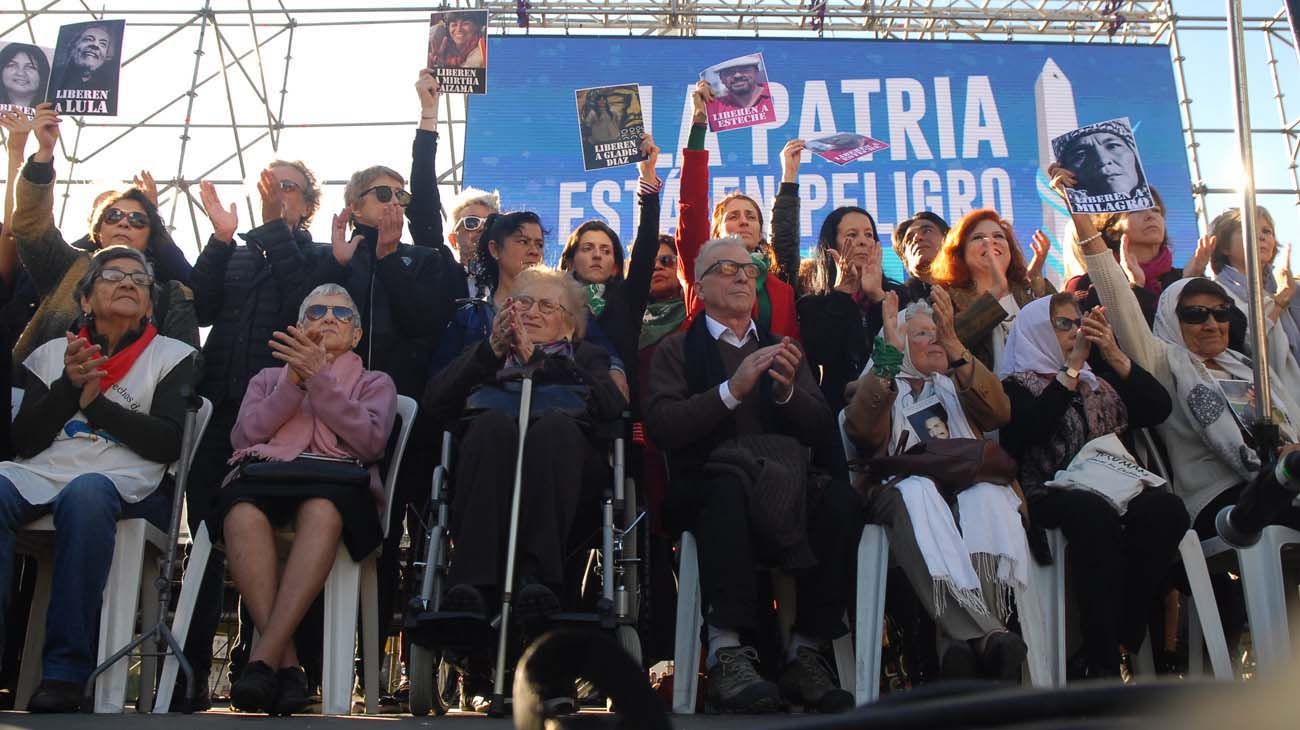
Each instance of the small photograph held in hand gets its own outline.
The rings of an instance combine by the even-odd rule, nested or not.
[[[427,66],[433,72],[439,83],[439,90],[445,93],[486,94],[486,89],[488,12],[484,10],[437,11],[431,14]]]
[[[18,110],[34,118],[36,105],[44,100],[51,75],[53,53],[51,49],[18,42],[0,43],[0,111]]]
[[[937,396],[925,399],[904,410],[908,425],[908,429],[913,433],[913,438],[910,443],[927,443],[932,440],[950,438],[949,423],[949,415]]]
[[[59,113],[74,115],[115,116],[117,112],[124,20],[103,20],[61,26],[55,48],[53,69],[46,100],[54,102]]]
[[[1069,206],[1073,213],[1098,214],[1152,209],[1156,206],[1141,163],[1133,130],[1127,117],[1086,125],[1053,139],[1051,143],[1056,162],[1076,175],[1076,186],[1066,190]]]
[[[822,158],[841,166],[864,158],[874,153],[888,148],[888,144],[864,135],[844,132],[809,140],[805,143],[807,149]]]
[[[762,54],[755,53],[727,60],[704,70],[699,76],[712,87],[714,99],[707,104],[709,130],[716,132],[745,128],[776,121],[774,104],[768,85],[768,78]]]
[[[593,170],[637,163],[645,158],[640,148],[645,128],[637,83],[576,90],[575,94],[581,144],[584,158],[584,169]]]

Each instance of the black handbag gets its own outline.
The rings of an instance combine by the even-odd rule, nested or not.
[[[543,384],[534,382],[531,399],[530,421],[546,413],[560,413],[581,422],[589,421],[589,410],[590,388],[585,385],[549,383]],[[480,385],[472,391],[466,401],[465,412],[468,417],[492,410],[505,412],[517,420],[519,415],[522,395],[522,381],[514,380],[506,382]]]
[[[304,454],[290,461],[248,460],[240,464],[237,478],[251,481],[297,483],[325,482],[350,486],[368,487],[370,483],[370,470],[356,460],[342,459],[312,454]]]

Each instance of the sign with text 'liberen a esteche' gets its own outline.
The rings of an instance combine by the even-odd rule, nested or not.
[[[775,117],[771,123],[707,136],[713,198],[739,188],[770,209],[781,179],[779,151],[788,139],[860,135],[888,146],[842,166],[807,151],[800,171],[801,229],[805,251],[811,248],[824,215],[840,205],[862,205],[876,217],[882,242],[888,244],[893,223],[927,208],[952,221],[974,208],[993,207],[1013,220],[1021,244],[1027,248],[1034,230],[1042,227],[1055,241],[1048,268],[1060,272],[1068,217],[1063,201],[1048,189],[1044,171],[1054,159],[1051,140],[1090,123],[1127,117],[1141,156],[1147,183],[1159,190],[1168,208],[1168,229],[1177,263],[1187,259],[1198,238],[1169,51],[1166,47],[927,41],[525,37],[490,37],[493,70],[491,92],[471,99],[464,172],[466,185],[500,190],[505,208],[538,211],[549,231],[546,259],[554,262],[569,232],[587,218],[602,218],[630,243],[636,222],[636,167],[630,166],[588,171],[573,142],[573,90],[635,82],[646,128],[662,149],[657,172],[665,180],[662,231],[675,228],[679,170],[692,119],[691,93],[703,70],[737,57],[761,54]],[[899,260],[886,248],[886,273],[901,276]]]

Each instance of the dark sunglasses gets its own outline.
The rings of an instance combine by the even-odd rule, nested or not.
[[[362,192],[359,198],[368,194],[374,192],[377,200],[381,203],[388,203],[396,197],[397,202],[400,206],[404,207],[408,205],[411,199],[411,194],[405,190],[400,188],[394,189],[392,186],[382,185],[369,188]]]
[[[677,265],[678,257],[675,255],[668,254],[670,255],[662,255],[655,257],[656,265],[665,268],[675,268]]]
[[[751,262],[747,262],[743,263],[730,260],[719,260],[706,269],[700,276],[702,277],[717,272],[724,276],[734,276],[738,271],[743,271],[748,278],[757,279],[759,273],[759,269],[757,265]]]
[[[143,212],[135,211],[128,213],[116,207],[110,207],[104,214],[103,221],[108,224],[115,224],[125,218],[129,226],[136,229],[143,229],[148,228],[150,224],[149,217]]]
[[[327,313],[332,313],[335,319],[339,321],[351,321],[355,316],[355,312],[353,308],[347,306],[337,305],[327,305],[318,304],[308,306],[305,311],[305,315],[308,320],[315,321],[319,320],[325,317]]]
[[[1066,332],[1072,331],[1081,327],[1083,322],[1082,318],[1054,317],[1050,320],[1055,331]]]
[[[478,216],[469,215],[462,218],[455,224],[454,228],[462,228],[467,231],[474,231],[481,228],[485,219]]]
[[[104,268],[99,274],[99,278],[110,283],[116,283],[121,282],[129,277],[132,283],[142,288],[146,288],[150,286],[154,283],[154,277],[145,272],[127,272],[114,268]]]
[[[1179,308],[1176,313],[1180,321],[1187,324],[1197,325],[1205,323],[1212,316],[1217,323],[1229,323],[1233,307],[1227,306],[1212,309],[1207,307],[1198,305]]]

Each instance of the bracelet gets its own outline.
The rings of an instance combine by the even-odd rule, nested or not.
[[[1079,241],[1079,246],[1083,246],[1089,243],[1102,237],[1102,232],[1098,232],[1090,236]]]

